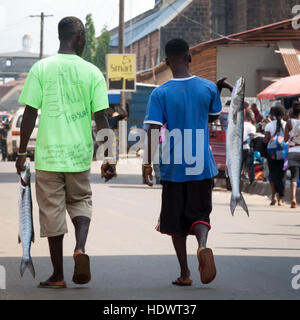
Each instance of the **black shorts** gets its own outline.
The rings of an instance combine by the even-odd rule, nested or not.
[[[213,178],[207,180],[178,183],[162,181],[163,188],[162,197],[162,208],[159,222],[156,230],[164,234],[175,236],[184,236],[192,235],[194,226],[198,224],[203,224],[211,228],[210,223],[210,215],[212,211],[212,192],[214,184]]]

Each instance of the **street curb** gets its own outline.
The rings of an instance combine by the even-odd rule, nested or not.
[[[248,183],[242,183],[242,192],[253,195],[269,196],[271,195],[270,184],[267,182],[260,181],[256,181],[251,185]],[[226,180],[224,179],[216,179],[215,182],[215,186],[221,188],[225,188],[226,190]],[[286,195],[285,200],[288,204],[291,200],[290,192],[290,188],[288,185],[286,188]],[[298,189],[297,192],[297,200],[300,205],[300,189]]]

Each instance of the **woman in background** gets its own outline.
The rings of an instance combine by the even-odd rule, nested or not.
[[[284,159],[280,158],[273,159],[268,153],[268,163],[270,174],[270,183],[272,191],[272,199],[271,206],[275,206],[277,202],[276,197],[277,193],[279,197],[278,202],[279,207],[284,205],[285,187],[285,180],[286,174],[284,170]],[[277,136],[282,137],[282,140],[284,140],[284,135],[286,123],[283,119],[285,115],[285,109],[280,106],[276,106],[271,109],[271,118],[274,120],[266,126],[265,131],[265,137],[264,142],[267,146],[271,141],[271,140]]]
[[[289,142],[289,152],[288,156],[289,168],[291,172],[291,194],[292,192],[291,208],[293,209],[297,208],[297,204],[296,195],[299,177],[300,159],[300,102],[293,103],[293,114],[291,118],[287,123],[285,130],[285,142]]]

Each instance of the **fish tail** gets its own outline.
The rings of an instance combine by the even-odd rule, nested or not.
[[[242,194],[241,193],[240,197],[234,197],[232,194],[230,206],[232,215],[234,216],[234,212],[235,212],[237,206],[241,206],[247,214],[249,218],[249,211],[246,203],[244,198]]]
[[[30,256],[29,259],[23,258],[22,259],[20,267],[20,273],[22,278],[24,274],[27,268],[28,268],[34,279],[35,277],[35,270],[33,264],[32,259]]]

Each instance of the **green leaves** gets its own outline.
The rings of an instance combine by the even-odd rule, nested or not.
[[[106,54],[110,53],[110,34],[105,25],[101,31],[101,35],[97,38],[95,34],[95,30],[94,23],[92,18],[92,14],[88,14],[86,17],[86,22],[85,26],[86,34],[86,44],[85,49],[83,53],[82,58],[89,62],[93,63],[95,65],[101,70],[104,75],[106,74]]]

